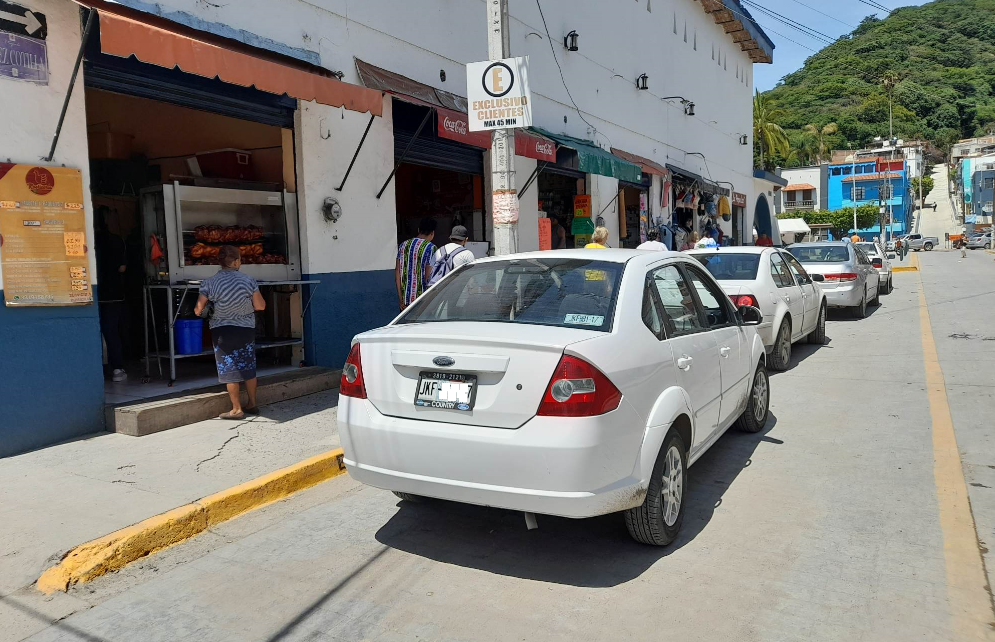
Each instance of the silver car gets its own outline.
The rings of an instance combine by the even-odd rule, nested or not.
[[[880,252],[880,244],[877,242],[859,242],[855,245],[867,254],[879,274],[880,280],[879,290],[881,294],[889,294],[893,291],[892,270],[892,265],[890,260],[896,258],[896,254],[893,251],[884,253]]]
[[[969,249],[978,249],[982,248],[988,250],[992,248],[992,237],[990,233],[986,235],[972,236],[968,241],[966,247]]]
[[[868,304],[879,304],[881,278],[877,270],[865,252],[854,244],[849,242],[808,242],[790,245],[786,249],[800,261],[810,275],[822,275],[823,279],[820,284],[829,306],[840,308],[850,308],[859,319],[866,316]]]

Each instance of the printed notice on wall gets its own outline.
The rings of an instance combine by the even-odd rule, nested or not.
[[[0,163],[0,262],[2,266],[4,300],[7,306],[60,306],[92,303],[92,276],[89,272],[88,250],[83,202],[82,176],[79,169]]]

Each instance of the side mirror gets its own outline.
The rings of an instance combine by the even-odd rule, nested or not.
[[[824,275],[815,273],[816,274],[810,274],[811,278],[815,281],[818,282],[822,282],[826,281]]]
[[[745,305],[738,308],[740,317],[742,320],[744,326],[752,326],[759,325],[763,319],[763,315],[760,309],[753,306]]]
[[[888,260],[889,259],[893,259],[896,258],[896,254],[892,253],[891,253],[887,255]]]

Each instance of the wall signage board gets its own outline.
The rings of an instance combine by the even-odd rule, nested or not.
[[[733,206],[738,207],[746,207],[747,201],[746,195],[738,192],[733,192],[732,202]]]
[[[2,266],[4,299],[7,306],[66,306],[92,303],[92,276],[89,271],[87,235],[83,201],[83,185],[80,169],[0,163],[0,262]]]
[[[0,77],[47,85],[49,77],[49,67],[47,53],[47,21],[45,15],[4,0],[0,0]]]
[[[467,114],[437,107],[437,132],[440,137],[445,138],[488,150],[491,146],[491,134],[484,132],[474,132],[469,129]]]
[[[469,131],[483,131],[497,129],[528,127],[532,125],[531,95],[529,87],[528,64],[528,57],[520,57],[506,59],[471,63],[467,64],[467,88]]]
[[[539,250],[552,250],[551,225],[551,219],[544,217],[538,219],[538,236]]]

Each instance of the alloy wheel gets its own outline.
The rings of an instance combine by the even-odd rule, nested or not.
[[[779,352],[782,362],[786,369],[790,362],[791,344],[790,334],[785,326],[781,333],[781,339],[779,347]]]
[[[667,526],[673,526],[676,522],[680,513],[683,489],[683,468],[681,456],[676,446],[671,446],[667,451],[664,462],[662,493],[663,503],[663,517]]]
[[[766,414],[768,401],[769,389],[766,372],[761,370],[756,373],[753,389],[753,407],[754,417],[758,423],[762,423]]]

